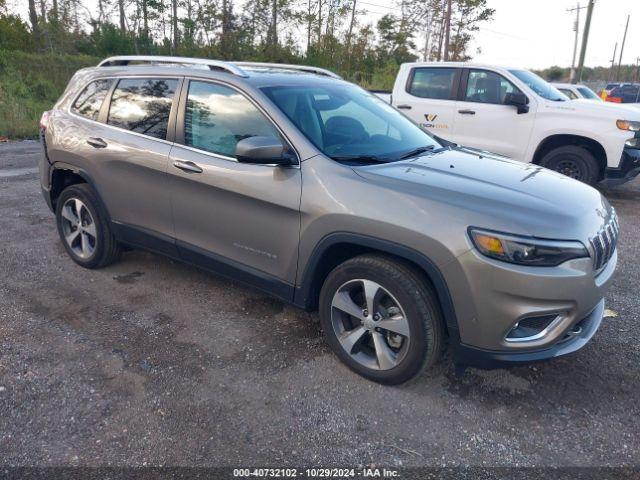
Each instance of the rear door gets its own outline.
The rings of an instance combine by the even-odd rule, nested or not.
[[[287,167],[241,163],[235,159],[235,147],[239,140],[253,136],[276,136],[286,141],[280,131],[261,109],[242,92],[233,87],[211,81],[190,80],[183,90],[176,134],[176,143],[171,152],[169,169],[170,189],[177,243],[182,256],[193,262],[210,262],[212,267],[233,274],[244,271],[249,274],[245,279],[280,296],[290,295],[295,278],[300,222],[301,172],[299,166]]]
[[[403,88],[396,88],[393,93],[393,105],[404,113],[415,122],[430,132],[447,140],[456,142],[458,137],[456,131],[456,99],[461,69],[453,67],[444,67],[427,66],[413,68],[409,71],[407,81]]]
[[[503,104],[507,93],[521,92],[513,83],[499,73],[483,69],[465,69],[461,79],[460,99],[457,103],[456,116],[455,120],[459,143],[465,146],[486,150],[520,160],[524,159],[535,118],[536,103],[530,98],[529,113],[518,114],[516,107]]]
[[[122,228],[122,232],[137,237],[126,237],[132,241],[142,240],[139,235],[163,238],[169,240],[173,233],[167,178],[167,169],[172,140],[170,121],[181,79],[173,77],[126,77],[109,80],[111,87],[97,117],[97,121],[84,122],[73,134],[78,143],[74,148],[74,154],[85,159],[78,159],[88,171],[116,226],[134,228]],[[80,98],[71,107],[71,114],[81,116],[84,108]]]

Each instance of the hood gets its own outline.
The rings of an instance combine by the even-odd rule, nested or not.
[[[533,164],[519,162],[495,155],[475,152],[467,149],[451,149],[447,148],[412,159],[384,164],[354,168],[357,174],[386,188],[421,197],[432,203],[453,207],[453,214],[467,217],[470,226],[498,229],[511,233],[551,239],[588,241],[611,216],[611,207],[605,198],[594,188],[565,176]]]
[[[628,120],[640,120],[640,110],[633,104],[621,104],[610,102],[589,100],[587,99],[578,99],[564,102],[555,102],[549,101],[545,102],[546,107],[549,109],[573,112],[580,115],[588,115],[607,116],[615,120],[621,119]]]

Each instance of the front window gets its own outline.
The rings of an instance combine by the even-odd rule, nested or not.
[[[351,162],[383,162],[394,161],[422,151],[441,147],[432,137],[388,104],[358,87],[346,84],[331,84],[314,87],[308,85],[263,87],[263,91],[312,143],[326,155],[338,161]]]
[[[553,101],[567,101],[568,99],[566,96],[553,86],[537,75],[527,70],[510,70],[511,73],[524,83],[539,96],[545,99]]]
[[[584,98],[588,99],[601,100],[601,98],[594,92],[589,88],[587,87],[577,87],[577,89]]]
[[[190,81],[184,121],[185,144],[209,152],[230,157],[235,157],[236,146],[239,141],[252,136],[268,136],[280,138],[279,133],[267,118],[245,97],[234,89],[218,84],[196,81]]]
[[[519,93],[519,90],[510,82],[499,74],[490,71],[482,70],[471,70],[469,73],[465,95],[465,101],[480,103],[496,104],[503,105],[507,93]]]

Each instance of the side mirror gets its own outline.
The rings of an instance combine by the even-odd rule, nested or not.
[[[295,157],[286,151],[285,146],[279,138],[263,136],[253,136],[241,140],[236,144],[235,154],[237,161],[243,163],[265,164],[290,165],[295,164]]]
[[[514,92],[505,94],[504,105],[511,105],[517,107],[517,113],[520,114],[529,113],[529,107],[528,105],[529,101],[528,97],[524,94],[520,92]]]

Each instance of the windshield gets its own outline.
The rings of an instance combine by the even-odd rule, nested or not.
[[[589,88],[587,87],[581,86],[576,89],[581,93],[584,98],[590,99],[601,100],[601,98],[594,92]]]
[[[303,85],[266,87],[260,88],[313,144],[326,155],[336,160],[351,163],[394,161],[441,147],[434,138],[389,105],[355,85],[337,83],[318,86]]]
[[[523,82],[538,95],[548,100],[557,101],[566,101],[570,99],[553,86],[537,75],[527,70],[510,70],[510,72]]]

